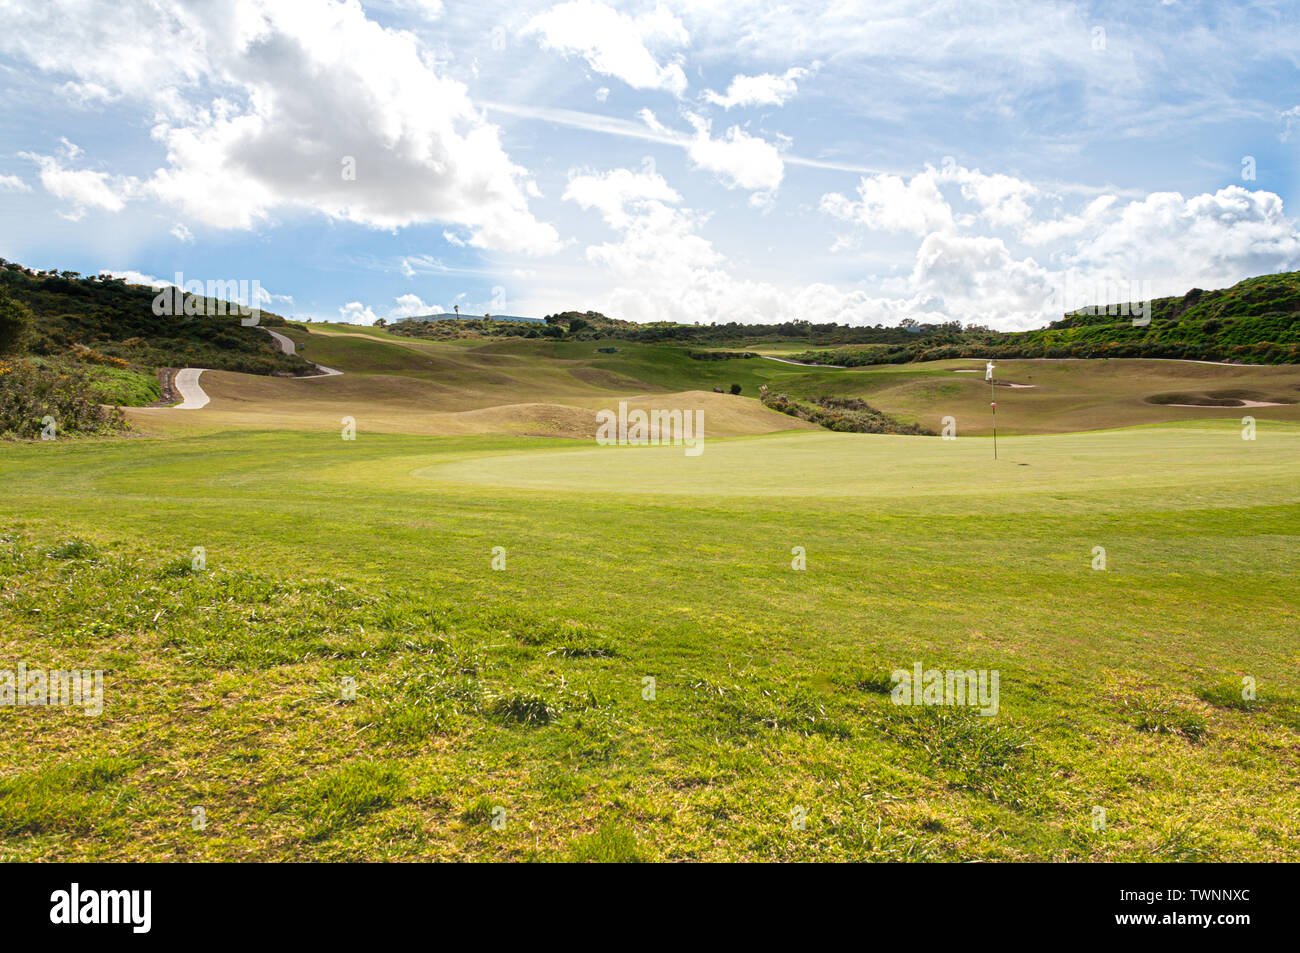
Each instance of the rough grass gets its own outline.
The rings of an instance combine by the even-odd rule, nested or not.
[[[1227,425],[1010,441],[998,470],[960,441],[825,434],[715,442],[702,457],[558,449],[544,441],[376,437],[349,447],[310,433],[10,447],[0,459],[0,664],[103,669],[106,708],[98,718],[58,708],[0,708],[0,857],[11,859],[1026,860],[1297,860],[1300,808],[1294,633],[1300,620],[1295,433],[1264,426],[1252,445]],[[932,667],[1000,671],[999,715],[893,705],[889,672],[921,662]],[[1108,570],[1091,569],[1093,545],[1107,547]],[[508,550],[508,570],[491,569],[493,546]],[[807,570],[790,568],[794,545],[807,548]],[[1091,829],[1095,806],[1107,808],[1107,829]],[[1246,676],[1258,688],[1254,704],[1240,697]]]

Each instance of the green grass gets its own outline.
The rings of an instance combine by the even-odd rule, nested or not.
[[[106,706],[98,719],[58,708],[0,708],[0,857],[8,859],[1045,860],[1298,860],[1300,712],[1295,637],[1300,620],[1300,507],[1295,498],[1300,427],[1263,421],[1252,443],[1228,420],[1003,441],[995,464],[988,440],[808,433],[709,441],[703,455],[540,439],[369,435],[347,444],[334,433],[230,433],[188,438],[41,442],[0,447],[0,666],[103,668]],[[927,667],[999,670],[999,715],[894,706],[888,673],[921,660]],[[1259,704],[1236,703],[1244,676],[1256,680]],[[1107,830],[1091,830],[1092,807],[1107,807]],[[1096,545],[1107,548],[1107,571],[1090,568]],[[807,570],[790,568],[794,546],[806,548]],[[491,569],[495,546],[507,549],[507,570]],[[190,567],[193,547],[205,547],[206,569]]]
[[[160,398],[160,387],[157,375],[107,366],[87,365],[84,370],[91,387],[100,403],[118,406],[147,406]]]

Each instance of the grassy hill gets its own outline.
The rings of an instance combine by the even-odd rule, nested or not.
[[[266,334],[241,325],[238,315],[216,314],[191,317],[153,314],[154,289],[106,276],[82,276],[72,272],[37,272],[0,259],[0,288],[31,311],[35,319],[29,350],[37,355],[83,364],[124,365],[149,374],[158,367],[206,367],[256,374],[305,374],[315,372],[310,363],[282,354]],[[286,323],[282,317],[263,311],[259,320],[262,325],[281,327]],[[200,299],[207,310],[215,311],[219,302]]]

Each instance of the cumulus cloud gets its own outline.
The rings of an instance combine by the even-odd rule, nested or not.
[[[389,318],[394,319],[438,313],[442,313],[446,310],[439,305],[426,303],[417,295],[413,293],[408,293],[397,297],[395,306],[389,311]]]
[[[377,317],[371,308],[358,301],[352,301],[338,308],[341,323],[373,325]]]
[[[985,236],[964,236],[936,231],[924,238],[917,252],[911,282],[914,291],[942,301],[943,310],[955,316],[980,323],[1019,326],[1033,325],[1039,322],[1045,302],[1050,298],[1055,286],[1053,276],[1031,258],[1016,259],[1001,239]]]
[[[496,130],[473,104],[464,85],[439,73],[424,56],[414,34],[386,28],[368,18],[360,4],[310,0],[289,4],[250,0],[163,7],[140,0],[118,4],[112,18],[68,4],[26,7],[0,44],[47,71],[68,73],[120,95],[152,103],[160,116],[152,135],[166,147],[167,163],[147,184],[147,191],[208,226],[249,229],[280,211],[304,210],[381,229],[436,221],[466,228],[476,247],[543,254],[558,249],[558,233],[528,211],[529,177],[507,157]],[[122,193],[106,180],[80,174],[60,185],[86,205],[117,209]]]
[[[1024,180],[1000,173],[985,174],[976,169],[967,169],[947,160],[937,174],[929,173],[936,182],[955,182],[959,184],[962,196],[979,207],[979,214],[990,224],[996,227],[1025,228],[1034,214],[1029,203],[1040,196],[1039,188]]]
[[[21,192],[31,192],[30,186],[18,176],[4,174],[0,174],[0,190],[16,191]]]
[[[587,260],[609,272],[615,284],[600,300],[601,309],[634,321],[717,321],[770,322],[800,318],[848,323],[895,323],[909,315],[927,320],[929,303],[922,298],[900,299],[873,297],[858,289],[845,291],[825,283],[785,286],[740,278],[732,273],[728,260],[700,233],[702,217],[680,206],[681,196],[656,172],[618,169],[603,173],[582,173],[572,177],[563,197],[585,208],[598,211],[606,224],[619,233],[617,240],[587,247]]]
[[[1144,200],[1130,202],[1064,257],[1072,267],[1177,285],[1226,285],[1246,276],[1300,269],[1300,234],[1285,213],[1281,198],[1272,192],[1249,190],[1236,185],[1188,198],[1173,192],[1153,193]]]
[[[779,75],[767,73],[752,76],[737,74],[732,80],[725,94],[719,94],[712,90],[705,91],[704,96],[710,102],[729,110],[734,107],[764,105],[781,106],[797,93],[797,81],[810,74],[808,68],[794,67]]]
[[[1300,268],[1300,236],[1277,195],[1235,186],[1189,198],[1167,191],[1122,204],[1116,195],[1099,195],[1077,211],[1061,213],[1058,198],[1015,176],[984,173],[945,162],[941,169],[929,167],[909,179],[885,174],[862,177],[856,200],[835,192],[824,195],[820,206],[826,214],[872,231],[905,232],[921,238],[911,275],[900,289],[908,295],[926,295],[953,317],[1008,329],[1029,327],[1057,317],[1066,309],[1104,301],[1076,300],[1077,294],[1098,296],[1117,286],[1140,289],[1151,296],[1182,293],[1192,286],[1223,287],[1248,276]],[[1012,250],[1017,245],[1046,252],[1042,259]],[[982,223],[1002,235],[969,233]],[[842,236],[832,248],[839,251],[854,243]],[[975,212],[954,212],[954,203],[967,203]]]
[[[737,126],[730,127],[724,135],[715,139],[710,136],[710,125],[707,120],[693,114],[687,116],[696,131],[687,149],[689,158],[698,167],[714,172],[728,188],[740,188],[752,191],[770,193],[778,188],[784,175],[784,164],[776,147],[763,139],[747,134]]]
[[[918,236],[941,230],[951,230],[954,226],[952,209],[941,193],[933,170],[928,170],[905,182],[900,176],[885,174],[861,177],[857,191],[858,197],[856,201],[839,193],[828,193],[821,198],[821,210],[836,218],[875,230],[907,232]]]
[[[36,163],[41,184],[49,193],[70,204],[71,210],[63,214],[69,219],[79,220],[88,209],[100,209],[115,213],[125,207],[126,201],[140,191],[140,181],[132,177],[111,175],[97,170],[67,168],[57,157],[25,152],[19,156]]]
[[[649,46],[681,47],[689,43],[689,36],[681,22],[667,7],[660,5],[644,15],[634,18],[596,0],[568,0],[531,19],[523,31],[525,35],[536,35],[543,47],[565,55],[580,55],[594,71],[617,78],[635,89],[661,89],[680,97],[687,87],[686,75],[678,62],[659,63]]]

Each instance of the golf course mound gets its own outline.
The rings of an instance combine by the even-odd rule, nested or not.
[[[752,359],[695,360],[688,349],[672,345],[619,341],[612,352],[600,341],[504,340],[437,340],[395,335],[381,329],[336,325],[286,326],[282,331],[306,360],[340,371],[336,376],[292,379],[214,370],[203,371],[202,386],[211,401],[181,415],[159,408],[127,408],[124,414],[139,429],[149,434],[219,432],[234,429],[336,430],[351,416],[361,431],[437,435],[478,434],[594,438],[595,414],[627,402],[629,409],[703,411],[708,437],[743,436],[816,426],[762,407],[760,388],[804,402],[825,398],[866,403],[902,427],[938,433],[950,417],[961,436],[991,436],[990,386],[984,378],[985,362],[964,359],[835,369]],[[1192,420],[1255,408],[1268,419],[1300,421],[1300,366],[1259,366],[1144,359],[1075,360],[1037,359],[997,362],[994,381],[1001,435],[1067,433]]]

